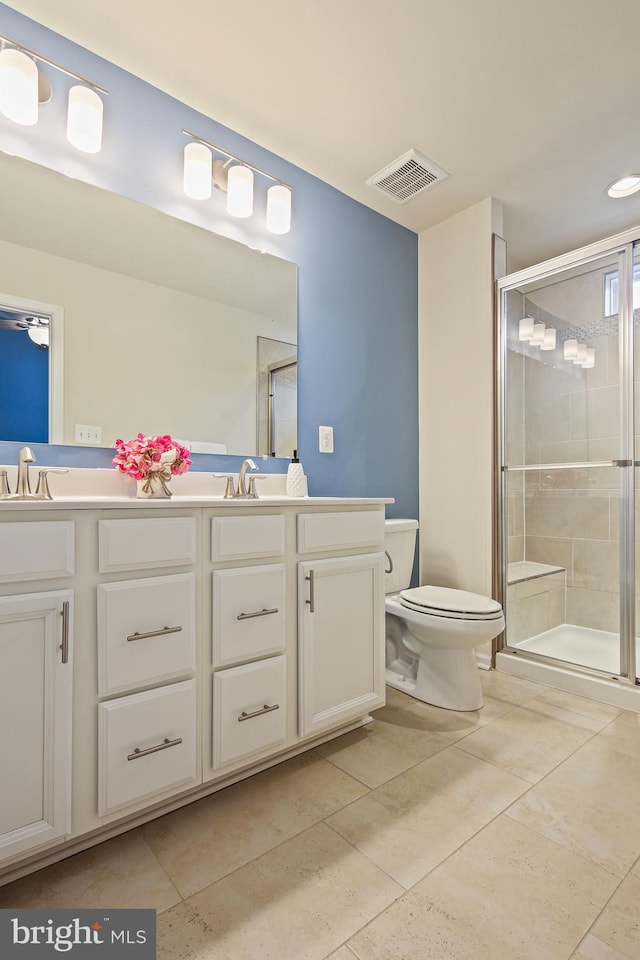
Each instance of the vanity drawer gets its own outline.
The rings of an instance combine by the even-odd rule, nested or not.
[[[284,742],[286,734],[286,656],[281,656],[224,670],[213,675],[213,766],[217,768],[246,756]]]
[[[99,770],[98,813],[102,816],[169,790],[191,786],[196,780],[196,684],[194,679],[128,696],[99,705]]]
[[[144,684],[166,680],[194,670],[196,666],[195,619],[195,588],[194,575],[190,573],[102,584],[97,589],[98,631],[98,684],[100,696],[121,692]]]
[[[196,523],[193,517],[172,518],[145,518],[99,521],[99,570],[104,573],[117,571],[194,564],[196,557]]]
[[[299,514],[297,520],[297,549],[299,554],[340,549],[353,549],[363,547],[379,547],[384,541],[384,512],[377,511],[349,511],[334,513]]]
[[[281,651],[285,646],[285,569],[283,564],[271,564],[251,567],[235,568],[214,571],[213,578],[212,653],[214,666],[236,663]]]
[[[281,556],[284,552],[284,517],[280,515],[265,515],[259,516],[225,517],[213,517],[211,523],[211,561],[221,561],[259,558],[271,556]]]
[[[27,522],[0,522],[0,582],[10,582],[36,579],[66,577],[74,574],[74,540],[75,526],[73,521],[55,521]]]

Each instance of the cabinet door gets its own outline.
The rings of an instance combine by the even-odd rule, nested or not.
[[[70,832],[71,727],[72,666],[71,662],[72,591],[57,591],[0,598],[0,729],[4,732],[0,741],[0,767],[2,783],[0,798],[0,861],[63,837]]]
[[[377,553],[335,559],[303,562],[298,565],[299,597],[299,723],[301,737],[320,732],[365,715],[368,711],[384,704],[384,554]]]

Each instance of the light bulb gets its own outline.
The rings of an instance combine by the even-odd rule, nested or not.
[[[67,138],[71,144],[81,151],[88,153],[97,153],[101,150],[103,118],[103,102],[100,96],[92,89],[84,85],[80,84],[71,87],[69,91],[67,123]]]
[[[266,226],[269,231],[275,234],[285,234],[289,232],[291,225],[291,190],[282,184],[276,184],[268,189],[267,194]]]
[[[252,170],[248,167],[241,164],[237,164],[228,168],[227,201],[227,211],[230,215],[240,218],[246,218],[252,215],[253,209],[253,182],[254,178]]]
[[[35,61],[25,53],[14,48],[6,48],[0,52],[0,112],[9,119],[22,125],[35,125],[38,119],[38,71]]]

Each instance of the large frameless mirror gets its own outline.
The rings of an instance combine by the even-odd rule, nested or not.
[[[22,159],[0,154],[0,440],[111,446],[116,438],[166,432],[190,444],[195,452],[287,455],[296,444],[295,397],[286,396],[287,449],[269,449],[269,440],[261,440],[260,413],[261,362],[257,345],[263,339],[284,343],[287,357],[297,361],[297,265],[252,249],[128,199],[66,177]]]

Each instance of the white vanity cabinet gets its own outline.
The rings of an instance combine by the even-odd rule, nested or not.
[[[73,592],[69,589],[36,590],[51,580],[64,582],[74,572],[74,523],[69,521],[45,521],[36,523],[13,522],[0,525],[0,577],[4,594],[0,599],[0,766],[2,786],[0,790],[0,861],[61,841],[69,834],[71,827],[71,742],[73,659]]]
[[[384,517],[379,511],[360,511],[335,514],[299,514],[297,520],[297,541],[299,554],[318,553],[318,559],[301,561],[298,565],[298,705],[300,733],[303,737],[321,733],[384,704],[384,554],[377,549],[383,541]],[[327,558],[325,554],[368,548],[373,552]]]
[[[247,764],[251,758],[276,750],[284,744],[287,736],[287,573],[284,561],[287,517],[281,513],[258,513],[254,510],[251,515],[211,517],[212,600],[211,649],[213,675],[211,722],[211,775]]]
[[[201,797],[369,721],[369,712],[384,703],[384,598],[383,575],[384,500],[300,500],[214,501],[210,498],[153,502],[104,497],[98,501],[0,502],[0,772],[0,885]]]
[[[98,521],[99,567],[101,573],[132,571],[131,579],[97,583],[98,696],[103,699],[98,705],[98,817],[111,817],[197,783],[199,767],[197,758],[196,609],[195,567],[197,558],[196,517],[147,517],[104,519]],[[159,568],[188,567],[188,572],[159,575]]]

